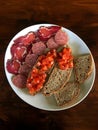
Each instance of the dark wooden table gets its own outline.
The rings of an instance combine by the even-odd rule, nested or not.
[[[97,76],[98,78],[98,74],[96,71],[96,79],[93,87],[90,93],[84,101],[78,105],[68,110],[61,111],[57,112],[52,112],[48,111],[40,110],[29,105],[22,101],[14,92],[11,88],[6,78],[4,70],[4,57],[6,49],[10,41],[15,34],[24,28],[28,26],[40,23],[52,23],[60,25],[65,27],[71,30],[77,34],[85,41],[87,45],[90,49],[94,57],[95,62],[97,70],[98,66],[98,0],[68,0],[70,1],[64,0],[5,0],[0,1],[0,130],[9,130],[28,129],[28,130],[32,129],[58,130],[97,130],[98,122],[98,81]]]

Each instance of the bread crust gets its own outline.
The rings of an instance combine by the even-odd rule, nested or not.
[[[72,71],[72,68],[71,68],[67,70],[62,70],[57,67],[58,66],[55,66],[51,74],[50,75],[48,80],[44,86],[42,90],[42,93],[46,96],[51,96],[54,92],[58,91],[62,88],[63,88],[65,84],[69,81]],[[60,85],[58,81],[58,80],[62,81],[61,82]],[[54,84],[53,82],[55,82],[53,81],[58,82]],[[57,85],[57,87],[53,88],[53,87]],[[64,73],[62,74],[60,76],[60,73]],[[65,78],[63,79],[61,80],[61,78]],[[57,77],[58,79],[56,79]],[[66,77],[63,77],[64,76]]]
[[[75,102],[73,101],[78,97],[80,93],[80,89],[79,84],[78,82],[68,82],[61,90],[54,93],[54,96],[56,100],[58,106],[63,106],[73,103],[71,102]]]
[[[80,56],[74,59],[74,66],[75,80],[81,84],[82,83],[91,75],[93,69],[93,65],[92,56],[89,54],[85,54],[87,55]]]

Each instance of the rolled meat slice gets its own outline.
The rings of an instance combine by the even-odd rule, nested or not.
[[[39,55],[43,54],[44,50],[45,52],[46,46],[43,42],[39,41],[41,42],[35,42],[37,43],[33,44],[32,51],[34,54]]]
[[[13,84],[17,87],[20,88],[25,88],[26,87],[26,83],[27,77],[23,75],[19,74],[17,75],[15,75],[12,79]]]
[[[18,73],[23,75],[28,76],[29,72],[30,72],[32,67],[25,63],[24,64],[20,66]]]
[[[45,41],[46,41],[56,33],[61,27],[59,26],[53,26],[47,27],[44,26],[40,27],[37,34],[40,39],[40,40]]]
[[[15,45],[16,44],[19,43],[20,45],[20,43],[25,46],[27,46],[31,44],[33,41],[34,43],[35,37],[35,36],[34,32],[29,32],[29,33],[23,36],[21,36],[14,40]]]
[[[58,48],[59,45],[55,42],[53,37],[51,37],[46,43],[48,48],[50,49],[54,49]]]
[[[35,36],[34,32],[29,32],[22,41],[25,46],[27,46],[31,44],[33,41],[34,43],[35,37]]]
[[[13,58],[19,60],[19,61],[23,60],[27,53],[27,48],[24,46],[17,46],[15,50],[14,48]]]
[[[20,43],[22,43],[23,39],[27,36],[21,36],[16,39],[14,41],[15,44]]]
[[[6,66],[7,69],[9,73],[16,74],[17,74],[20,67],[20,62],[17,60],[8,59]]]
[[[33,67],[33,66],[36,62],[38,56],[35,54],[28,54],[25,59],[25,63],[32,67]]]
[[[55,38],[55,42],[59,45],[66,45],[68,41],[68,37],[67,33],[61,30],[61,29],[56,33]]]

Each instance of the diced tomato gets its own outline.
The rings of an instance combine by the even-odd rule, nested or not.
[[[73,61],[69,62],[69,68],[72,68],[73,66],[73,62],[71,62]]]
[[[71,49],[69,48],[64,48],[59,54],[57,61],[58,61],[59,68],[63,70],[66,69],[74,67],[73,66],[73,57],[71,53]]]
[[[47,71],[48,69],[48,67],[47,66],[43,66],[42,68],[41,66],[41,71]]]
[[[38,73],[38,69],[37,68],[33,68],[32,73]]]
[[[55,50],[53,50],[49,52],[45,55],[43,55],[39,56],[38,61],[34,68],[32,70],[29,77],[28,76],[27,83],[27,88],[31,89],[28,91],[31,91],[29,92],[33,94],[37,92],[42,88],[44,83],[47,76],[47,73],[46,72],[53,66],[55,58],[57,55]]]
[[[36,65],[37,67],[41,66],[41,62],[39,60]]]
[[[34,84],[38,84],[40,82],[39,78],[34,78],[33,81]]]
[[[35,94],[35,92],[36,92],[34,88],[30,88],[29,91],[30,94]]]
[[[46,73],[43,73],[42,77],[44,80],[47,76]]]

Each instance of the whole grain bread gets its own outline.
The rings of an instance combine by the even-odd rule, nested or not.
[[[67,104],[73,102],[73,100],[77,98],[80,92],[80,88],[78,83],[76,82],[68,82],[63,88],[58,91],[54,93],[54,96],[56,100],[58,106],[62,106]]]
[[[44,86],[42,90],[42,92],[45,96],[49,96],[53,94],[53,93],[61,88],[67,83],[70,78],[72,72],[72,68],[65,70],[63,70],[59,69],[56,65],[53,69],[52,73],[50,75],[48,80]]]
[[[82,83],[88,78],[92,71],[93,66],[92,59],[91,55],[89,54],[85,54],[87,55],[80,56],[74,59],[74,64],[75,76],[75,80],[80,83]]]

